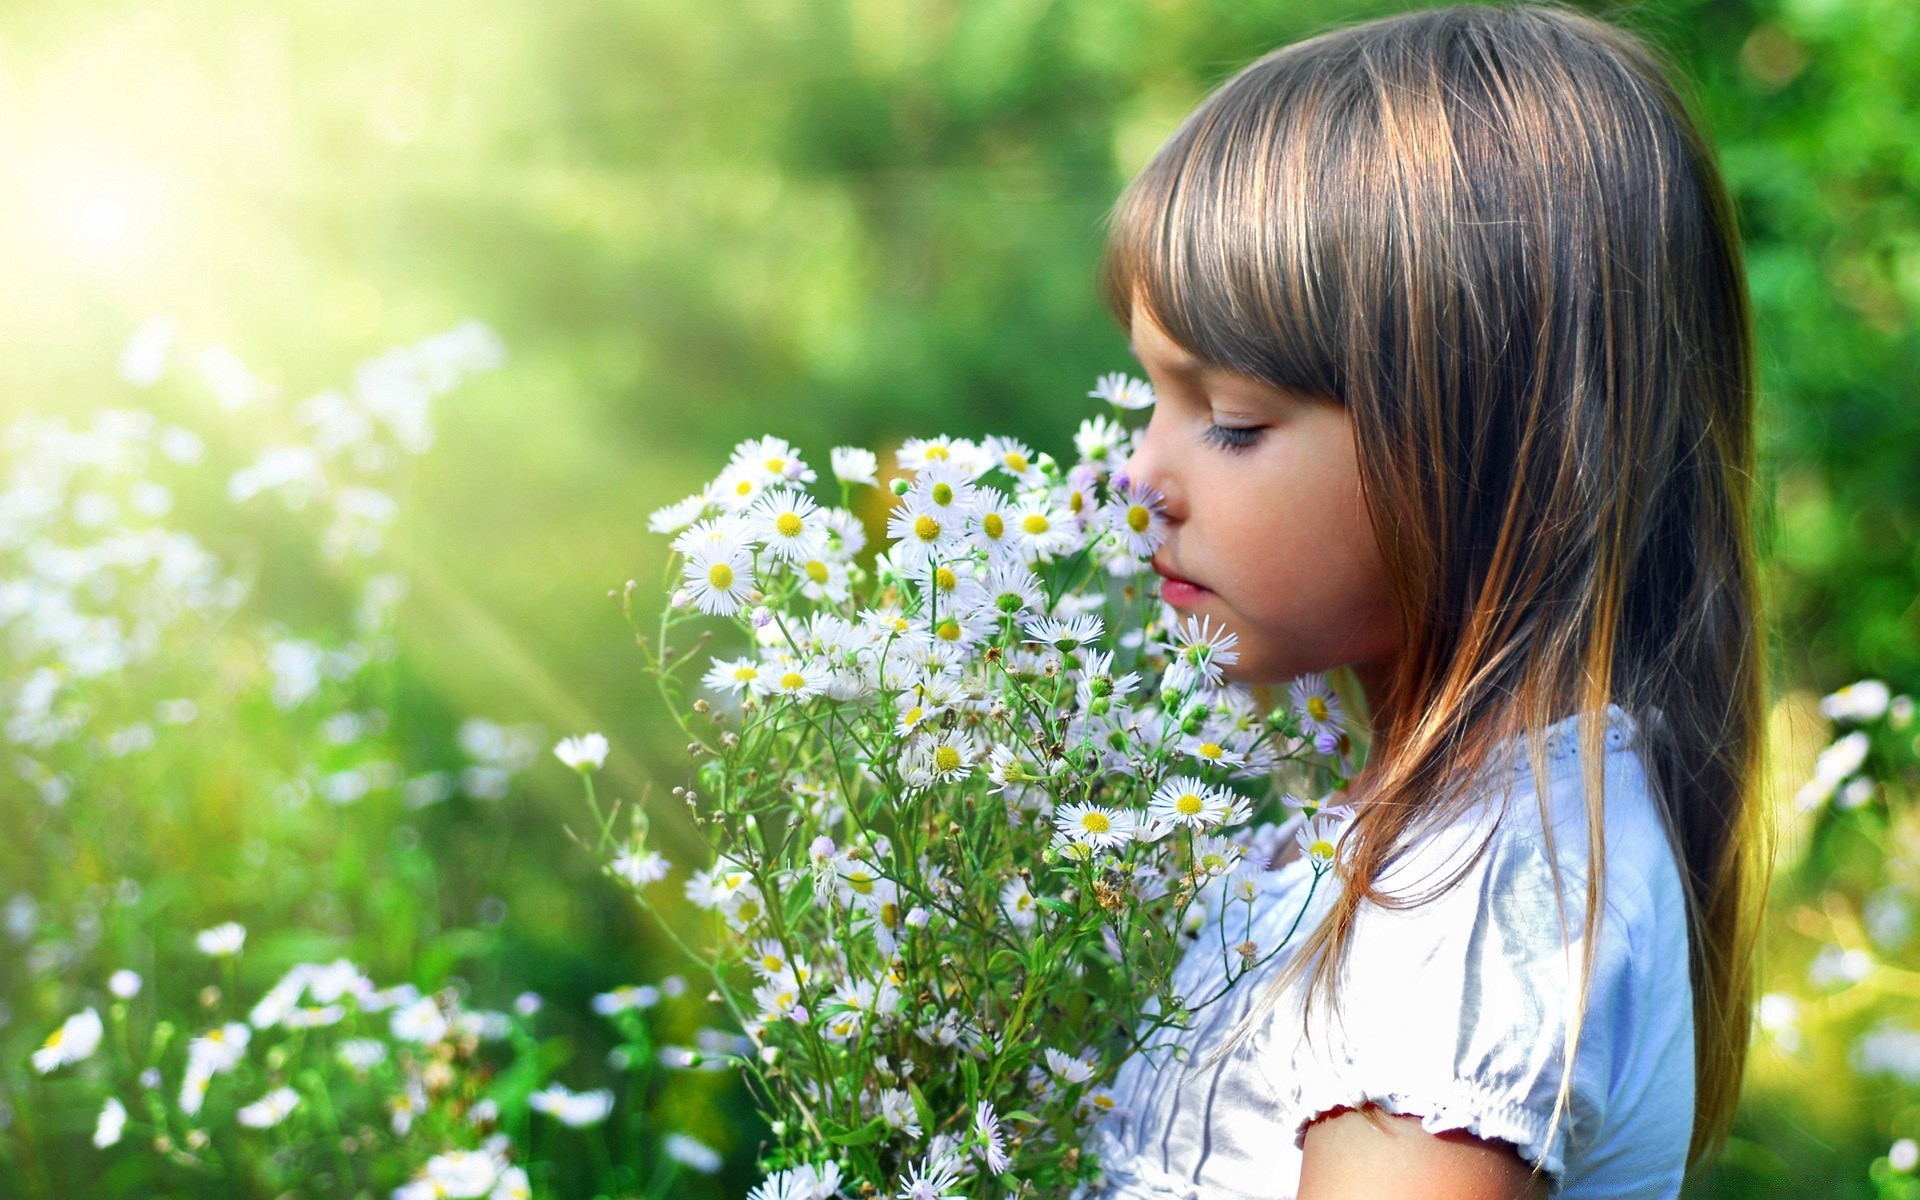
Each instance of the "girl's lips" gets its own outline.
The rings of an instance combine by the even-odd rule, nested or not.
[[[1173,577],[1164,577],[1160,589],[1161,598],[1170,605],[1176,608],[1190,607],[1197,604],[1212,593],[1206,588],[1193,582]]]

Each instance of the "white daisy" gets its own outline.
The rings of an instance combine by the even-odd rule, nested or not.
[[[1087,394],[1091,397],[1102,400],[1120,409],[1139,410],[1152,406],[1157,398],[1151,384],[1119,372],[1103,374],[1094,389]]]
[[[1040,483],[1042,476],[1031,448],[1016,439],[995,435],[987,438],[982,449],[992,465],[1023,485],[1035,486]]]
[[[740,466],[759,472],[763,483],[769,486],[785,482],[813,482],[816,477],[815,472],[805,464],[791,444],[777,437],[765,436],[740,443],[732,454],[730,466]]]
[[[83,1061],[94,1053],[102,1039],[103,1025],[96,1009],[90,1007],[66,1019],[61,1026],[48,1036],[41,1047],[32,1054],[32,1064],[38,1073],[45,1074],[59,1067]]]
[[[844,508],[835,507],[824,510],[820,517],[828,532],[828,556],[835,561],[843,563],[852,561],[866,545],[868,540],[864,524],[857,515]]]
[[[836,478],[844,484],[877,486],[878,459],[872,451],[862,447],[842,446],[833,448],[830,452],[831,469]]]
[[[259,1129],[271,1128],[285,1120],[299,1105],[300,1095],[294,1088],[284,1086],[270,1091],[260,1099],[238,1109],[235,1114],[236,1122],[245,1127]]]
[[[1222,876],[1234,869],[1244,856],[1244,851],[1238,844],[1220,836],[1203,836],[1195,838],[1193,848],[1193,866],[1196,872],[1210,878]]]
[[[702,492],[654,510],[648,517],[648,528],[650,532],[663,534],[679,532],[703,516],[711,504],[708,497]]]
[[[1068,1085],[1088,1082],[1094,1074],[1094,1065],[1086,1056],[1085,1052],[1077,1056],[1070,1056],[1056,1049],[1044,1047],[1043,1056],[1047,1070],[1053,1077]]]
[[[928,510],[909,501],[894,507],[889,513],[886,534],[897,543],[892,548],[904,568],[916,573],[947,555],[961,538],[965,523],[965,514],[949,514]]]
[[[1037,919],[1038,905],[1025,879],[1016,876],[1003,885],[998,895],[999,907],[1011,924],[1020,929],[1030,929]]]
[[[1013,525],[1015,535],[1025,557],[1035,559],[1065,552],[1075,544],[1078,535],[1071,514],[1044,497],[1034,497],[1021,502],[1014,514]]]
[[[1057,807],[1053,819],[1057,830],[1067,838],[1094,849],[1116,849],[1134,840],[1138,820],[1130,812],[1090,803],[1074,803]]]
[[[714,657],[710,668],[703,678],[703,686],[716,693],[730,693],[738,695],[750,690],[758,691],[758,685],[764,672],[762,667],[754,659],[745,657],[729,660]]]
[[[1324,809],[1307,820],[1296,834],[1296,839],[1305,858],[1316,873],[1326,870],[1335,863],[1339,843],[1353,816],[1353,809],[1344,805],[1335,805]]]
[[[230,957],[240,955],[246,935],[245,927],[235,922],[227,922],[196,933],[196,946],[202,954],[212,957]]]
[[[826,551],[827,530],[819,515],[819,507],[809,496],[786,487],[773,487],[762,493],[744,515],[747,531],[753,539],[762,542],[771,553],[788,562],[800,562],[821,557]]]
[[[966,535],[973,544],[986,552],[990,562],[997,563],[1020,557],[1023,552],[1023,543],[1016,531],[1018,514],[1009,497],[997,488],[982,486],[976,492],[966,526]]]
[[[1293,711],[1300,721],[1303,733],[1312,741],[1317,751],[1323,754],[1332,754],[1338,747],[1344,720],[1344,711],[1326,676],[1320,673],[1313,673],[1296,678],[1289,686],[1289,697]]]
[[[1063,653],[1070,653],[1100,638],[1104,632],[1104,623],[1099,616],[1087,615],[1064,620],[1052,618],[1037,618],[1028,621],[1025,626],[1026,640],[1048,646]]]
[[[963,779],[971,773],[979,757],[978,746],[970,730],[955,730],[928,734],[911,749],[903,774],[910,786],[925,786],[931,783],[948,783]]]
[[[609,750],[609,743],[605,736],[597,732],[563,739],[554,746],[554,753],[563,764],[576,771],[597,770],[603,766]]]
[[[685,556],[701,549],[715,549],[744,552],[750,549],[751,540],[746,531],[744,520],[738,514],[724,513],[715,517],[699,521],[685,529],[675,537],[672,547],[675,552]]]
[[[1212,827],[1224,819],[1230,808],[1230,799],[1219,790],[1192,776],[1179,776],[1165,782],[1157,789],[1149,807],[1149,817],[1155,821],[1199,830]]]
[[[741,513],[764,491],[770,482],[762,470],[750,464],[734,463],[726,468],[708,485],[703,494],[708,501],[728,513]]]
[[[990,1172],[996,1175],[1004,1173],[1011,1165],[999,1119],[990,1101],[981,1099],[975,1107],[974,1116],[974,1131],[981,1140],[980,1152]]]
[[[897,1200],[965,1200],[958,1192],[958,1177],[955,1168],[943,1157],[936,1161],[934,1156],[930,1155],[918,1165],[908,1163],[906,1176],[900,1181],[900,1188],[895,1194]]]
[[[1139,673],[1129,672],[1116,678],[1112,673],[1114,654],[1110,651],[1093,650],[1088,652],[1076,690],[1078,701],[1082,708],[1092,709],[1096,701],[1103,701],[1108,705],[1125,700],[1139,684]]]
[[[1239,655],[1237,649],[1238,636],[1222,624],[1216,629],[1210,616],[1202,615],[1186,617],[1173,627],[1168,648],[1170,662],[1164,678],[1165,687],[1184,692],[1198,682],[1217,687],[1224,679],[1223,667],[1238,662]]]
[[[1115,536],[1119,545],[1137,558],[1149,560],[1166,539],[1166,523],[1162,496],[1156,489],[1129,478],[1124,472],[1114,477],[1114,491],[1103,513],[1108,528]]]
[[[1075,447],[1083,462],[1105,467],[1117,465],[1131,448],[1131,439],[1126,429],[1102,414],[1083,421],[1074,437]]]
[[[917,502],[926,509],[958,519],[972,512],[977,489],[970,472],[964,465],[951,461],[931,462],[918,473],[906,497],[909,503]]]
[[[845,603],[850,597],[850,575],[846,563],[816,557],[793,563],[793,571],[800,577],[802,595],[817,602]]]
[[[1246,764],[1246,756],[1230,744],[1214,741],[1211,734],[1204,733],[1200,735],[1181,738],[1177,747],[1179,752],[1201,763],[1215,766],[1238,767]]]
[[[964,581],[955,601],[963,607],[988,614],[997,619],[1039,612],[1044,596],[1039,578],[1023,561],[1010,560],[996,563],[989,568],[984,577]]]
[[[749,601],[755,589],[751,557],[744,550],[698,549],[689,555],[683,569],[684,579],[690,591],[690,601],[708,615],[727,616],[735,614]]]
[[[831,674],[826,665],[815,659],[795,659],[790,656],[782,656],[763,673],[758,685],[766,695],[782,697],[791,700],[806,700],[822,694],[831,681]]]
[[[920,471],[931,463],[952,462],[968,467],[972,478],[976,478],[990,466],[979,446],[969,440],[941,435],[931,439],[910,438],[905,440],[896,453],[896,460],[900,468],[907,471]]]
[[[116,1097],[109,1097],[98,1114],[92,1140],[96,1148],[105,1149],[118,1143],[121,1138],[128,1115],[124,1104]]]

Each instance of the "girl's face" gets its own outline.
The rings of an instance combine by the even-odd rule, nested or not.
[[[1244,683],[1270,683],[1351,663],[1374,704],[1402,640],[1386,573],[1363,503],[1351,424],[1343,405],[1304,397],[1223,369],[1202,369],[1155,324],[1144,305],[1134,305],[1131,349],[1159,396],[1139,448],[1124,468],[1132,478],[1157,488],[1165,498],[1168,534],[1152,565],[1164,579],[1162,597],[1184,615],[1209,616],[1238,634],[1239,659],[1225,674]]]

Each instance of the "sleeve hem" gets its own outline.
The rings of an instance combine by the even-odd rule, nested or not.
[[[1563,1137],[1548,1145],[1550,1128],[1545,1118],[1522,1106],[1487,1095],[1478,1088],[1457,1081],[1449,1086],[1424,1090],[1375,1089],[1339,1083],[1304,1090],[1294,1106],[1290,1122],[1295,1147],[1304,1149],[1307,1126],[1316,1118],[1336,1108],[1358,1109],[1370,1103],[1393,1115],[1418,1116],[1426,1133],[1464,1131],[1480,1138],[1509,1142],[1529,1164],[1537,1163],[1548,1178],[1550,1194],[1559,1194],[1564,1177]]]

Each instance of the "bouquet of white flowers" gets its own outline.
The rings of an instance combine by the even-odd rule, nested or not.
[[[1179,620],[1138,582],[1166,527],[1159,495],[1118,470],[1136,441],[1125,415],[1155,402],[1147,384],[1114,374],[1090,392],[1114,409],[1081,425],[1071,470],[1010,437],[909,439],[897,451],[899,475],[882,486],[874,453],[842,446],[830,455],[841,503],[827,508],[809,492],[817,474],[780,438],[750,439],[703,492],[652,514],[651,529],[675,536],[668,578],[679,581],[655,635],[638,639],[697,763],[682,797],[716,857],[684,883],[688,898],[717,915],[707,966],[756,1053],[739,1057],[773,1132],[754,1199],[1061,1195],[1099,1172],[1081,1137],[1114,1103],[1104,1086],[1123,1057],[1220,997],[1174,995],[1171,968],[1197,936],[1240,978],[1278,950],[1246,937],[1257,878],[1279,850],[1278,825],[1249,823],[1292,806],[1309,817],[1298,835],[1317,884],[1329,869],[1342,811],[1292,797],[1344,786],[1349,751],[1338,703],[1320,678],[1295,683],[1292,702],[1269,711],[1222,674],[1237,658],[1235,635],[1205,619]],[[609,867],[642,897],[670,868],[647,844],[644,811],[625,830],[594,802]],[[684,626],[727,617],[748,643],[731,657],[712,657],[691,705],[682,696],[711,630],[684,648],[672,644]],[[608,747],[590,734],[556,748],[589,784]],[[883,503],[888,548],[868,555],[866,525],[852,505],[858,490],[877,526]]]

